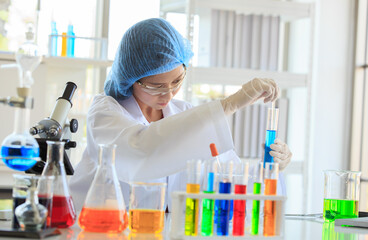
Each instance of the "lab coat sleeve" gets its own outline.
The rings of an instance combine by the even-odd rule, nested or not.
[[[87,118],[88,129],[93,140],[87,143],[94,146],[88,146],[88,148],[98,148],[98,143],[111,144],[116,144],[116,167],[119,180],[127,182],[132,181],[141,181],[163,177],[173,174],[185,169],[186,161],[192,159],[207,159],[211,157],[209,147],[210,143],[215,143],[220,153],[233,149],[233,145],[232,138],[222,106],[220,101],[214,101],[188,110],[152,123],[147,126],[138,123],[133,119],[131,119],[124,108],[116,102],[116,104],[112,104],[102,100],[97,107],[91,109]],[[97,153],[96,149],[90,149],[88,150]]]

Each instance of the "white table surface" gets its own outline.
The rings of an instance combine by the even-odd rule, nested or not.
[[[339,227],[335,227],[331,224],[329,225],[321,221],[323,220],[313,220],[293,219],[285,218],[285,233],[283,237],[276,239],[289,240],[320,240],[318,239],[327,240],[368,240],[368,229],[361,228]],[[102,239],[117,240],[164,240],[169,239],[169,233],[170,217],[167,217],[165,224],[165,229],[163,233],[155,235],[151,234],[131,234],[128,229],[119,234],[107,234],[82,232],[77,223],[70,228],[64,229],[60,229],[62,235],[45,238],[51,240],[98,240]],[[2,228],[11,226],[11,221],[0,221],[0,227]],[[220,239],[240,239],[242,238],[226,237],[220,237]],[[23,238],[18,238],[0,237],[0,239],[21,239]],[[212,237],[205,237],[201,239],[215,239]]]

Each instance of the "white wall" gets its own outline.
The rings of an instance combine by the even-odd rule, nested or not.
[[[307,211],[312,213],[317,212],[322,212],[323,206],[323,170],[328,169],[348,169],[349,127],[351,96],[352,80],[351,73],[353,52],[352,47],[353,35],[352,30],[354,0],[318,0],[316,8],[316,20],[317,24],[315,33],[314,76],[312,90],[312,116],[310,166],[308,197],[308,204]]]

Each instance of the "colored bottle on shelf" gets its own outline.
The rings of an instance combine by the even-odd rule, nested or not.
[[[68,26],[67,37],[67,57],[74,57],[74,51],[75,37],[75,33],[73,31],[73,25],[69,24]]]
[[[67,34],[68,33],[64,32],[62,34],[62,44],[61,55],[62,57],[66,57],[67,55]]]
[[[51,23],[51,28],[50,45],[50,49],[49,49],[51,57],[52,56],[56,56],[58,55],[57,51],[58,47],[58,32],[56,27],[56,23],[57,22],[53,21]]]

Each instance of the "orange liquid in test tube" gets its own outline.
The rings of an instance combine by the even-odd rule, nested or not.
[[[129,229],[134,233],[159,233],[163,231],[164,225],[164,211],[159,210],[141,209],[132,209],[134,210],[129,210]]]
[[[263,231],[264,236],[274,236],[275,234],[276,220],[276,216],[275,201],[269,200],[265,200],[264,205],[264,233]],[[277,183],[277,179],[266,179],[264,180],[265,184],[265,195],[276,195]]]
[[[80,215],[79,220],[79,224],[82,229],[89,232],[101,232],[116,233],[121,232],[127,227],[128,223],[128,219],[126,211],[123,211],[115,209],[101,209],[83,208]]]

